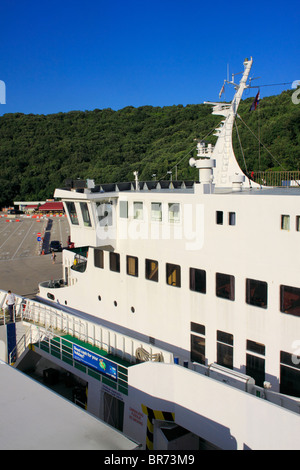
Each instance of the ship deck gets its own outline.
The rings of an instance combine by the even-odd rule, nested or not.
[[[58,395],[44,386],[17,370],[1,362],[0,373],[0,378],[2,385],[0,394],[1,416],[2,425],[0,431],[0,449],[5,450],[48,450],[122,450],[126,451],[136,449],[137,444],[110,426],[89,414],[79,407]]]

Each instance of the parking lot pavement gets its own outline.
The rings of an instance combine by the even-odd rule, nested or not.
[[[60,279],[62,276],[62,253],[57,253],[55,264],[52,264],[51,256],[47,248],[51,240],[58,240],[62,243],[62,247],[66,247],[69,231],[69,227],[66,218],[40,219],[39,223],[36,219],[22,217],[18,223],[16,218],[6,219],[8,218],[0,218],[0,289],[7,290],[11,290],[18,295],[29,296],[33,296],[38,290],[38,284],[43,281],[50,279]],[[39,232],[47,238],[46,244],[37,240]],[[40,255],[42,246],[45,248],[44,253]]]

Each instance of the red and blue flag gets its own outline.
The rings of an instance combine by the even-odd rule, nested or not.
[[[260,92],[259,90],[255,98],[255,99],[252,104],[249,111],[257,110],[256,109],[259,103],[260,97]]]

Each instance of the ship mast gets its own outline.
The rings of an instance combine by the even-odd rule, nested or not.
[[[232,141],[232,132],[237,112],[244,90],[248,87],[247,82],[252,65],[253,59],[244,59],[244,69],[242,77],[239,84],[234,83],[234,75],[231,82],[226,81],[235,87],[236,92],[231,103],[204,102],[207,104],[211,104],[213,107],[212,115],[223,115],[225,118],[215,130],[214,135],[218,137],[216,145],[209,148],[203,146],[203,142],[198,144],[198,154],[199,160],[191,159],[190,164],[199,168],[199,179],[201,183],[201,173],[200,169],[203,167],[205,159],[211,170],[211,179],[215,187],[229,187],[235,190],[239,190],[243,187],[254,187],[259,186],[244,175],[236,159],[233,148]]]

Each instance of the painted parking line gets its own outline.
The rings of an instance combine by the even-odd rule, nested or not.
[[[19,231],[19,227],[17,226],[15,230],[10,234],[2,244],[1,246],[0,244],[0,249],[4,246],[7,241],[12,237],[12,234],[13,236],[18,229]]]
[[[47,232],[45,232],[47,220],[42,223],[37,224],[35,220],[23,220],[21,224],[5,224],[5,220],[0,219],[0,260],[1,264],[8,261],[14,261],[20,259],[29,258],[40,255],[40,244],[37,240],[37,233],[48,234],[50,239],[61,239],[62,244],[64,247],[63,238],[66,232],[65,239],[69,234],[69,227],[67,221],[57,220],[50,221],[52,223]]]
[[[23,244],[30,231],[32,230],[32,225],[34,224],[31,224],[29,228],[21,242],[18,247],[11,259],[15,259],[14,258],[16,254],[19,250]]]

